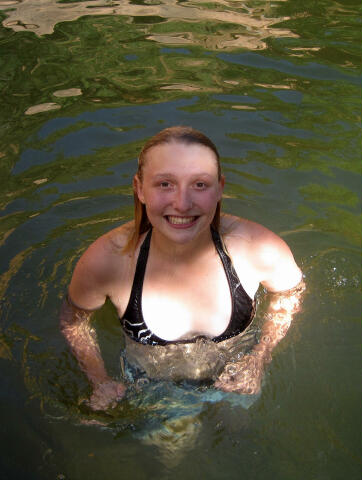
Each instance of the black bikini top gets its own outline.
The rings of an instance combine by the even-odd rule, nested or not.
[[[135,272],[131,293],[127,307],[123,316],[120,320],[125,333],[134,340],[142,344],[155,345],[165,345],[173,343],[188,343],[195,342],[197,338],[204,337],[199,335],[188,340],[181,340],[171,341],[165,340],[152,333],[144,321],[141,302],[144,277],[148,258],[152,232],[152,228],[148,233],[140,249]],[[211,339],[215,342],[220,342],[235,336],[244,331],[251,322],[254,316],[255,310],[255,303],[245,291],[232,264],[231,259],[224,246],[219,233],[215,230],[211,229],[212,237],[215,247],[221,259],[228,282],[231,294],[232,304],[232,312],[228,327],[222,334]]]

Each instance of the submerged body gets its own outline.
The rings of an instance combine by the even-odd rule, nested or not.
[[[63,322],[63,331],[80,363],[94,386],[95,394],[106,396],[107,383],[114,398],[124,392],[107,375],[96,344],[91,348],[81,342],[91,342],[90,337],[81,341],[77,329],[86,313],[101,307],[108,297],[114,304],[128,337],[127,350],[134,363],[152,375],[155,370],[152,365],[160,364],[162,358],[166,378],[218,378],[214,386],[227,390],[241,391],[248,383],[244,372],[239,380],[226,368],[230,358],[223,343],[240,337],[252,320],[255,294],[260,284],[275,293],[294,288],[301,280],[301,273],[288,246],[276,235],[264,227],[251,221],[228,215],[219,216],[220,203],[224,182],[213,145],[197,137],[177,137],[168,131],[157,143],[150,143],[141,157],[139,169],[134,181],[135,201],[142,210],[141,223],[136,209],[136,220],[115,229],[95,241],[82,256],[76,267],[69,289],[69,294],[74,321]],[[280,336],[254,348],[252,360],[243,357],[244,364],[254,363],[253,371],[266,359]],[[298,307],[299,298],[289,300],[289,307],[277,308],[275,312],[283,312],[290,324],[290,316]],[[224,361],[215,362],[214,371],[210,371],[216,346]],[[172,356],[180,360],[173,362]],[[235,356],[231,361],[239,362]],[[241,366],[239,372],[246,369]]]
[[[131,339],[126,335],[124,351],[122,355],[122,362],[129,363],[138,376],[146,376],[146,378],[178,381],[185,380],[208,381],[216,381],[219,376],[224,369],[226,364],[240,360],[257,342],[257,328],[249,327],[245,331],[234,337],[216,343],[212,340],[202,336],[198,336],[191,339],[168,343],[164,345],[144,345]],[[123,370],[123,377],[128,378]]]

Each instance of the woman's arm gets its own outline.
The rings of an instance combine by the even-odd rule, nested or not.
[[[60,328],[81,368],[87,376],[93,388],[93,392],[90,401],[91,408],[95,410],[106,409],[109,405],[114,406],[115,402],[123,397],[126,387],[120,382],[113,381],[111,377],[107,374],[98,344],[95,330],[91,325],[91,312],[80,309],[74,306],[67,297],[63,302],[60,314]]]
[[[302,278],[302,272],[296,264],[291,251],[288,246],[282,239],[266,228],[249,221],[247,233],[250,241],[250,247],[248,251],[248,257],[260,282],[270,293],[270,302],[262,330],[259,344],[255,345],[253,349],[238,362],[230,363],[226,365],[215,386],[225,391],[232,391],[253,394],[259,392],[265,364],[270,362],[273,349],[286,334],[292,321],[294,314],[300,310],[302,294],[305,288]]]
[[[87,376],[92,385],[94,386],[110,379],[105,369],[104,364],[97,341],[95,329],[91,327],[90,319],[93,312],[83,310],[76,307],[72,304],[67,296],[62,305],[60,315],[60,328],[81,368]]]
[[[81,368],[87,376],[93,388],[93,393],[90,400],[90,406],[96,410],[105,408],[123,396],[125,391],[125,386],[121,383],[113,381],[106,371],[97,340],[96,332],[91,323],[92,312],[103,305],[107,297],[106,291],[109,280],[107,276],[109,269],[107,265],[107,253],[104,247],[104,240],[101,236],[83,255],[76,266],[69,288],[69,293],[63,302],[60,314],[60,328]]]
[[[271,294],[271,299],[266,316],[266,320],[262,328],[259,343],[247,354],[240,361],[227,363],[219,378],[215,383],[215,387],[225,391],[246,394],[255,394],[259,392],[264,371],[265,365],[271,362],[273,350],[280,341],[286,334],[293,319],[293,315],[299,311],[303,293],[305,289],[304,281],[299,283],[296,287],[291,290],[277,294]]]

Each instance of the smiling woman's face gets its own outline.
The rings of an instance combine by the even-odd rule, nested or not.
[[[221,199],[224,183],[223,177],[219,179],[217,163],[214,152],[207,147],[199,144],[188,144],[176,142],[159,144],[148,151],[142,173],[142,183],[137,176],[135,182],[137,194],[141,202],[145,204],[148,218],[153,227],[166,238],[180,244],[187,243],[198,238],[200,234],[208,230],[214,216],[217,204]]]

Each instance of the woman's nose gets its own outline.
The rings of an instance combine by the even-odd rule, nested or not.
[[[189,211],[192,207],[193,204],[191,195],[189,191],[185,188],[179,188],[175,194],[174,201],[174,207],[177,211],[181,212],[185,212]]]

